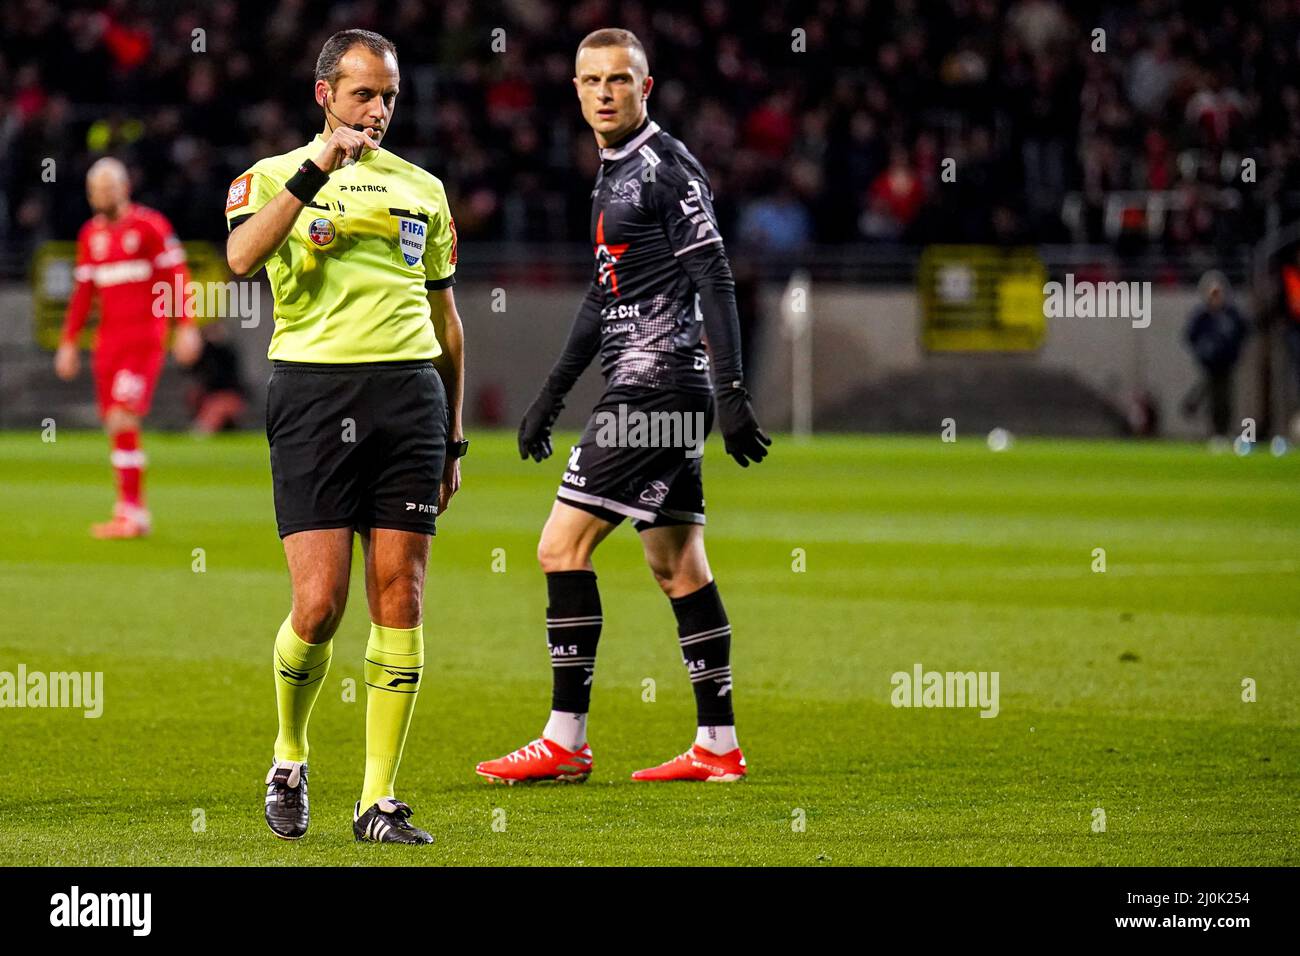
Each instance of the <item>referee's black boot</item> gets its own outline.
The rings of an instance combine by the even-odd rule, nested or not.
[[[434,842],[430,834],[411,825],[408,821],[413,811],[408,805],[391,798],[382,798],[362,813],[359,801],[354,807],[354,838],[360,842],[388,842],[410,844],[430,844]]]
[[[308,793],[308,765],[304,763],[274,761],[266,779],[265,819],[272,832],[281,839],[294,840],[302,838],[308,830],[309,818]]]

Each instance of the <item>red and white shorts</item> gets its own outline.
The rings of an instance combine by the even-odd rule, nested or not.
[[[92,369],[100,415],[105,416],[111,407],[120,407],[140,417],[147,415],[164,362],[165,353],[161,347],[106,347],[102,345],[93,354]]]

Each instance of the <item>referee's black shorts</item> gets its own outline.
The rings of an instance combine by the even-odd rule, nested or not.
[[[440,487],[448,436],[448,413],[444,386],[433,364],[427,360],[333,365],[275,361],[269,382],[266,421],[279,537],[302,531],[339,527],[384,528],[434,534]]]

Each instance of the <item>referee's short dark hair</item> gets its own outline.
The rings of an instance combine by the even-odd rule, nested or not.
[[[577,53],[586,48],[613,47],[628,47],[634,52],[634,57],[638,55],[642,63],[648,68],[648,59],[644,48],[638,37],[631,31],[619,28],[602,28],[589,33],[578,46]]]
[[[349,29],[336,32],[326,41],[318,57],[315,73],[315,80],[325,80],[333,89],[341,75],[340,63],[343,56],[355,46],[362,46],[371,52],[381,57],[390,53],[397,60],[397,51],[395,45],[385,37],[377,33],[361,29]]]

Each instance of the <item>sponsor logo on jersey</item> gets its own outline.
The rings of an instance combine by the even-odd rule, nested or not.
[[[309,225],[308,236],[313,243],[322,247],[328,245],[334,240],[336,233],[335,227],[331,220],[322,217],[313,220]]]
[[[251,172],[234,180],[230,186],[228,192],[226,207],[227,212],[247,206],[250,200],[251,190]]]
[[[97,287],[102,288],[130,283],[147,281],[152,278],[154,271],[152,263],[146,259],[134,259],[102,264],[94,268],[94,281]]]
[[[123,250],[128,254],[132,254],[136,252],[140,245],[140,236],[138,232],[134,230],[128,230],[123,234],[122,241]]]
[[[623,304],[607,306],[602,309],[602,318],[608,320],[640,318],[640,303],[634,303],[632,304]]]

